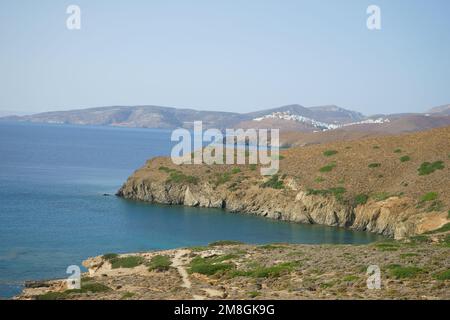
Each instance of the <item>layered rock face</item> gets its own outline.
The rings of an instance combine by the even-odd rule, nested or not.
[[[279,220],[301,223],[343,227],[373,232],[398,239],[439,228],[447,222],[445,215],[437,213],[422,213],[416,211],[413,199],[392,197],[383,201],[370,201],[363,205],[354,206],[340,202],[331,196],[311,195],[305,191],[292,189],[278,190],[253,186],[244,190],[239,189],[232,191],[224,187],[218,188],[208,182],[199,183],[198,185],[173,183],[155,180],[151,181],[145,180],[132,176],[117,193],[118,196],[129,199],[161,204],[180,205],[195,207],[222,208],[228,211],[249,214]]]

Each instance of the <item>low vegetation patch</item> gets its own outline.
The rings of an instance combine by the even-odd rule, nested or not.
[[[257,169],[257,165],[255,164],[250,164],[249,167],[251,171],[255,171]]]
[[[266,188],[280,189],[284,189],[284,185],[282,180],[279,180],[279,176],[277,175],[272,175],[270,179],[262,184],[261,187]]]
[[[169,257],[165,255],[158,255],[154,257],[153,257],[150,262],[148,266],[149,266],[149,271],[156,271],[161,272],[166,271],[170,269],[172,263]]]
[[[367,166],[370,168],[376,168],[381,167],[381,164],[379,163],[371,163]]]
[[[323,155],[327,157],[329,157],[337,154],[339,152],[335,150],[327,150],[325,151],[324,151]]]
[[[355,203],[358,205],[362,205],[366,204],[369,198],[370,197],[366,194],[360,194],[355,197]]]
[[[108,259],[113,269],[122,268],[132,268],[136,267],[145,263],[145,259],[143,257],[139,256],[129,256],[125,257],[117,257],[109,259]]]
[[[233,168],[232,170],[232,174],[237,174],[241,172],[241,169],[239,168]]]
[[[399,244],[398,244],[394,242],[385,242],[383,243],[376,243],[375,246],[381,251],[397,251],[399,248]]]
[[[437,162],[429,163],[431,162],[426,162],[422,163],[420,167],[418,169],[419,176],[428,175],[436,171],[436,170],[440,170],[444,169],[444,166],[443,161],[435,161]]]
[[[122,295],[121,300],[131,299],[135,294],[131,292],[126,292]]]
[[[421,197],[421,202],[426,202],[436,200],[438,198],[438,194],[435,192],[430,192],[426,194]]]
[[[184,183],[197,184],[199,180],[198,177],[197,177],[186,175],[183,173],[179,171],[171,171],[167,180],[167,182],[180,183]]]
[[[325,196],[326,195],[333,195],[336,199],[340,201],[343,200],[343,195],[346,191],[346,189],[342,187],[334,187],[336,188],[324,189],[308,189],[307,191],[307,195],[321,195]]]
[[[437,274],[436,273],[434,277],[439,280],[443,281],[446,280],[450,280],[450,269],[449,269],[445,271]]]
[[[277,264],[273,266],[266,267],[260,266],[256,266],[249,270],[235,270],[230,272],[230,276],[234,277],[241,276],[257,278],[275,278],[287,273],[291,272],[294,268],[300,265],[300,261],[295,261],[291,262],[288,262]]]
[[[437,200],[438,196],[439,195],[435,192],[429,192],[421,197],[420,201],[417,207],[419,208],[423,207],[425,203],[427,203],[431,202],[431,203],[426,210],[428,212],[439,211],[443,210],[443,203],[439,200]]]
[[[400,159],[401,162],[406,162],[411,160],[410,156],[409,156],[405,155],[407,156],[402,156]]]
[[[178,170],[167,168],[169,167],[164,166],[160,166],[159,169],[159,171],[163,171],[164,172],[169,173],[177,171]]]
[[[329,164],[319,169],[319,171],[323,173],[330,172],[336,167],[336,164],[334,163],[330,163],[332,164]]]
[[[394,264],[388,266],[388,270],[390,275],[395,278],[398,279],[412,278],[423,272],[423,270],[422,269],[415,266],[407,266],[405,267],[400,265]]]
[[[444,207],[444,204],[439,200],[435,200],[430,204],[426,210],[428,212],[435,212],[442,211]]]
[[[255,298],[260,295],[260,292],[256,291],[252,291],[248,293],[248,296],[251,298]]]
[[[209,258],[195,257],[191,262],[188,271],[190,273],[197,273],[206,275],[210,276],[227,271],[234,268],[234,264],[230,263],[225,263],[221,262],[231,258],[232,257],[226,256],[218,257]]]
[[[349,275],[345,276],[342,280],[345,282],[354,282],[360,279],[359,278],[359,277],[355,275]]]
[[[119,255],[115,253],[108,253],[102,256],[102,258],[106,260],[110,260],[118,257]]]
[[[395,148],[394,153],[400,153],[403,151],[400,149],[396,149]]]

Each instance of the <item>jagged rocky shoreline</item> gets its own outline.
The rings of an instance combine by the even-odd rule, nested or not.
[[[363,205],[354,205],[342,203],[331,196],[313,195],[298,189],[293,180],[287,182],[288,189],[283,190],[265,189],[255,185],[246,189],[231,190],[224,187],[219,189],[205,181],[197,185],[173,183],[159,180],[148,181],[132,176],[117,193],[118,196],[128,199],[162,204],[191,206],[192,207],[222,208],[229,211],[261,216],[272,219],[301,223],[343,227],[372,232],[399,239],[418,234],[441,227],[447,220],[439,215],[418,212],[412,199],[404,197],[391,197],[382,201],[370,201]]]

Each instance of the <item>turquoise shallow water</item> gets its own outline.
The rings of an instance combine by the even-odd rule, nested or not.
[[[370,242],[380,238],[375,235],[336,228],[285,223],[244,215],[227,213],[222,210],[163,206],[128,201],[113,196],[103,197],[105,193],[114,194],[130,174],[152,156],[169,154],[171,149],[170,132],[161,130],[99,127],[88,127],[0,122],[0,297],[10,297],[20,292],[24,280],[66,277],[65,271],[68,265],[81,265],[81,261],[87,257],[110,252],[129,252],[173,248],[184,246],[203,245],[216,240],[233,239],[255,244],[277,242],[308,243],[340,243],[361,244]]]

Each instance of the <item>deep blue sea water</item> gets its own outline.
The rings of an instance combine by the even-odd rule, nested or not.
[[[256,244],[278,242],[305,243],[344,243],[359,244],[371,242],[379,238],[375,235],[336,228],[279,222],[251,216],[227,213],[222,210],[163,206],[127,201],[114,196],[106,197],[102,194],[114,194],[130,174],[145,163],[148,158],[159,155],[169,155],[172,144],[170,140],[171,132],[162,130],[13,123],[0,122],[0,297],[10,297],[20,292],[23,281],[66,277],[66,268],[70,265],[80,265],[85,258],[110,252],[120,253],[172,248],[206,244],[216,240],[231,239]]]

